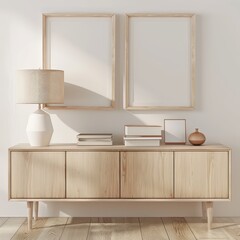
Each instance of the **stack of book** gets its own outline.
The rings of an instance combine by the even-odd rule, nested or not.
[[[161,126],[149,125],[125,125],[125,127],[124,131],[125,135],[124,140],[125,146],[160,146],[160,142],[162,138],[162,128]]]
[[[106,146],[113,145],[112,134],[104,133],[103,134],[99,133],[81,133],[77,135],[77,141],[78,139],[77,145],[82,146]]]

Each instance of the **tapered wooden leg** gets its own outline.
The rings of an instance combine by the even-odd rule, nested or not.
[[[32,227],[32,223],[33,211],[33,202],[29,201],[27,202],[28,216],[28,231],[31,231]]]
[[[213,202],[206,202],[207,219],[208,223],[208,230],[211,230],[211,227],[213,219]]]
[[[207,217],[207,211],[206,206],[206,202],[202,202],[202,217],[205,218]]]
[[[37,220],[38,218],[38,212],[39,202],[35,201],[34,203],[33,201],[33,208],[34,216],[34,220]]]

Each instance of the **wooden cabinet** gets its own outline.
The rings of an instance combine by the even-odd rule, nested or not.
[[[209,228],[211,226],[212,218],[213,201],[226,201],[231,199],[231,150],[227,147],[220,145],[209,146],[169,145],[158,147],[136,147],[114,146],[81,146],[59,145],[44,147],[32,147],[24,145],[19,145],[9,149],[9,200],[26,200],[28,208],[28,225],[31,229],[33,206],[37,215],[38,201],[83,201],[147,201],[151,202],[164,201],[202,201],[203,212],[207,212]]]
[[[124,198],[173,198],[173,152],[121,152],[121,197]]]
[[[158,147],[136,147],[114,146],[85,147],[73,146],[52,146],[39,148],[29,147],[14,147],[10,149],[10,188],[9,199],[32,199],[36,198],[43,199],[53,198],[68,199],[133,199],[179,199],[196,200],[200,199],[213,200],[225,200],[230,199],[230,193],[231,179],[230,172],[231,166],[230,149],[221,145],[196,147],[192,146],[175,146],[171,145]]]
[[[175,152],[175,198],[192,198],[223,199],[229,199],[229,161],[228,152]]]
[[[11,190],[10,197],[14,199],[23,198],[27,199],[32,198],[42,198],[40,199],[49,198],[65,198],[65,152],[11,152],[10,173],[10,181],[11,185],[10,188]]]
[[[66,180],[67,186],[67,198],[119,198],[119,152],[67,152],[66,165],[66,170],[67,176]]]

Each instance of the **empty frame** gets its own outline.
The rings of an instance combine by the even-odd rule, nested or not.
[[[64,70],[65,92],[65,100],[63,105],[46,105],[47,108],[58,109],[106,109],[114,107],[115,97],[115,14],[87,14],[77,13],[73,14],[61,13],[54,13],[52,14],[43,14],[43,69],[57,69]]]
[[[195,63],[195,14],[136,14],[126,14],[126,54],[126,69],[125,104],[125,108],[129,110],[186,110],[194,108]]]
[[[164,122],[164,140],[165,144],[185,144],[186,142],[186,120],[184,119],[165,119]]]

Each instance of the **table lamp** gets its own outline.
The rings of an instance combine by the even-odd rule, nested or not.
[[[16,95],[17,93],[16,99],[17,103],[32,104],[38,104],[39,106],[38,110],[33,113],[29,116],[28,122],[26,130],[30,145],[33,146],[48,146],[50,142],[53,132],[53,128],[51,120],[50,115],[42,109],[42,104],[55,104],[64,102],[64,72],[60,70],[47,70],[43,69],[33,70],[28,69],[24,70],[17,70]]]

